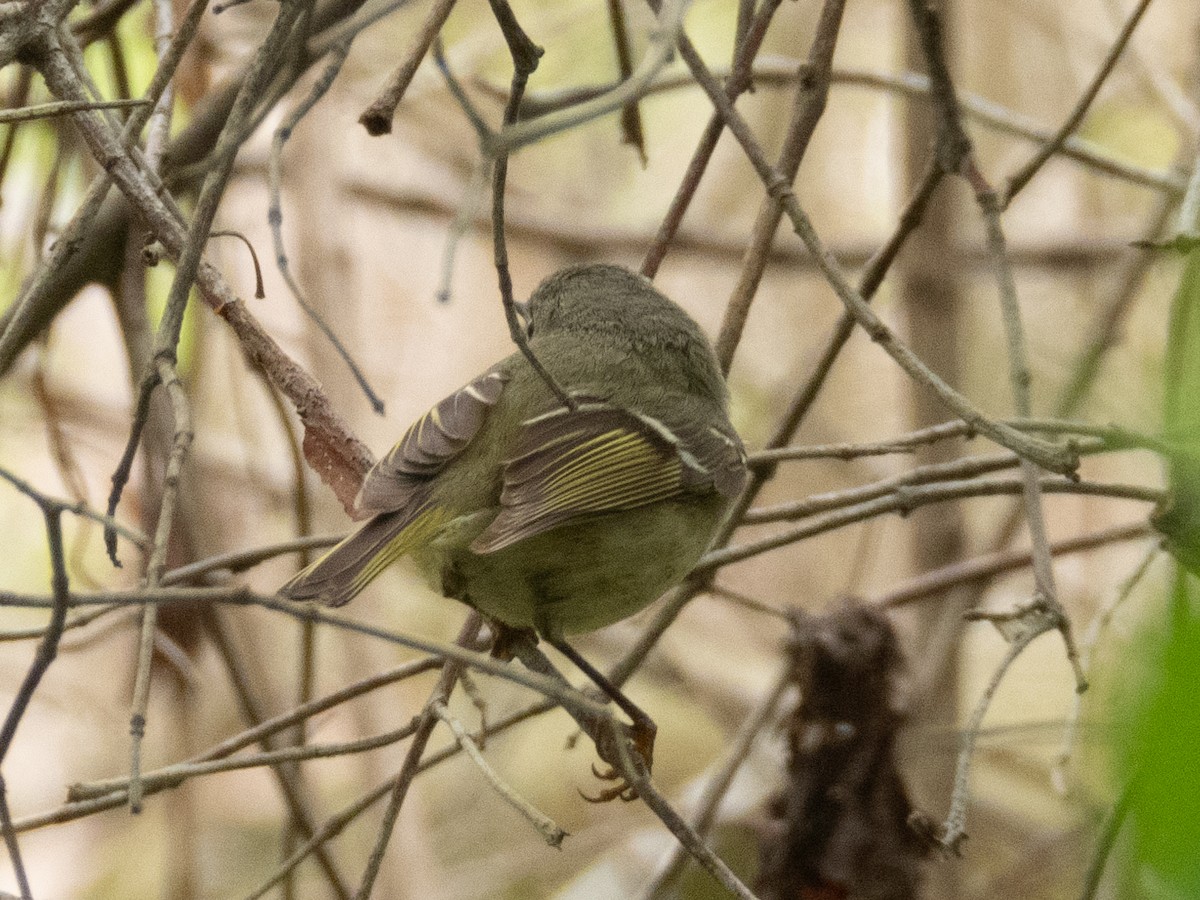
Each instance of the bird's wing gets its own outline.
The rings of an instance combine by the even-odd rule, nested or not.
[[[361,513],[370,514],[404,509],[412,505],[415,494],[460,453],[477,433],[501,395],[508,378],[502,370],[493,368],[441,401],[413,424],[391,451],[367,473],[356,501],[356,508]]]
[[[507,377],[501,370],[491,369],[439,403],[410,427],[398,444],[367,473],[356,501],[356,510],[371,517],[326,554],[292,578],[279,592],[294,601],[315,599],[336,606],[348,602],[392,562],[429,542],[454,514],[432,504],[430,497],[433,478],[463,449],[478,432],[503,391]]]
[[[513,457],[505,463],[500,513],[470,547],[476,553],[492,552],[577,518],[638,507],[685,494],[717,491],[732,498],[740,490],[745,477],[745,454],[736,435],[706,425],[674,426],[646,415],[600,403],[585,403],[574,410],[560,409],[524,422]]]
[[[316,600],[332,606],[342,606],[359,593],[388,566],[406,554],[428,543],[452,516],[450,512],[431,505],[425,490],[414,493],[409,506],[399,510],[377,514],[360,526],[323,556],[296,575],[279,590],[282,595],[293,600]]]

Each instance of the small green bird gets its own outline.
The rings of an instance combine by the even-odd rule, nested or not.
[[[613,265],[584,265],[561,270],[539,285],[527,305],[529,347],[551,376],[576,402],[574,410],[563,405],[521,353],[514,353],[435,406],[408,429],[401,441],[367,473],[355,505],[368,521],[280,589],[288,598],[344,605],[395,560],[409,555],[437,589],[511,628],[532,629],[557,646],[564,636],[607,626],[637,612],[685,577],[707,548],[724,511],[744,485],[747,469],[743,446],[727,415],[727,389],[711,346],[694,320],[643,277]]]

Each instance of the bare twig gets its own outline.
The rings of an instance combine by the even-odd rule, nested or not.
[[[139,531],[117,520],[91,509],[81,502],[66,501],[50,497],[33,487],[29,482],[0,466],[0,478],[10,483],[20,492],[42,507],[47,504],[83,518],[99,523],[142,549],[147,549],[150,544],[149,539]]]
[[[748,759],[751,746],[772,720],[776,709],[794,679],[790,660],[767,690],[759,704],[753,709],[728,745],[724,762],[708,781],[696,805],[697,810],[692,820],[692,827],[701,839],[705,839],[711,829],[721,802],[728,792],[738,772]],[[677,878],[688,858],[686,847],[681,843],[672,852],[653,880],[641,894],[642,900],[655,900],[664,896]]]
[[[500,796],[530,822],[541,837],[550,847],[559,848],[568,833],[503,781],[483,756],[479,748],[461,723],[449,713],[444,701],[436,700],[431,707],[436,717],[450,728],[460,746]]]
[[[65,632],[85,627],[95,621],[121,609],[119,605],[110,605],[70,618],[65,623],[61,629]],[[6,642],[33,639],[42,639],[50,629],[50,625],[25,629],[16,629],[0,631],[0,641]]]
[[[1100,90],[1112,72],[1140,20],[1149,7],[1151,0],[1141,0],[1130,14],[1117,38],[1114,42],[1100,68],[1070,114],[1051,139],[1042,146],[1025,165],[1008,178],[1002,197],[998,199],[999,208],[1005,209],[1017,194],[1053,155],[1059,151],[1067,138],[1077,129]]]
[[[244,717],[253,727],[261,724],[265,718],[251,689],[251,683],[218,611],[213,609],[205,618],[206,631],[216,649],[227,674]],[[272,761],[271,769],[292,822],[300,833],[309,839],[315,832],[314,816],[310,807],[311,792],[305,786],[299,769],[284,762]],[[319,846],[314,850],[319,865],[332,893],[342,900],[347,900],[351,896],[347,881],[342,875],[327,847]],[[257,742],[265,753],[272,753],[276,748],[271,736],[260,735]],[[131,777],[129,792],[131,796],[137,782]]]
[[[932,95],[939,114],[941,132],[945,137],[940,142],[952,155],[943,161],[944,167],[961,175],[972,187],[986,227],[988,247],[997,284],[1009,358],[1009,377],[1017,415],[1027,419],[1032,413],[1031,378],[1019,303],[1011,267],[1008,261],[999,198],[976,164],[969,139],[964,130],[955,91],[944,55],[939,16],[934,9],[920,0],[910,0],[910,9],[929,71]],[[1031,541],[1036,599],[1061,632],[1068,659],[1074,668],[1078,692],[1086,689],[1086,680],[1080,665],[1069,619],[1058,599],[1045,527],[1038,467],[1030,457],[1022,457],[1021,464],[1024,503]]]
[[[416,726],[414,722],[385,733],[364,739],[332,744],[307,744],[262,751],[233,758],[220,758],[197,762],[184,762],[143,773],[141,780],[144,793],[154,793],[165,789],[174,788],[193,778],[233,771],[295,762],[303,760],[332,758],[365,752],[394,744],[412,736]],[[69,795],[72,801],[88,800],[104,797],[114,792],[128,792],[130,779],[113,779],[108,781],[73,785]]]
[[[1119,608],[1130,596],[1162,552],[1162,545],[1157,543],[1150,547],[1139,564],[1119,587],[1111,599],[1097,612],[1082,639],[1080,646],[1080,664],[1086,676],[1091,672],[1093,655],[1102,636]],[[1050,777],[1061,794],[1067,790],[1067,770],[1074,747],[1081,717],[1083,696],[1077,692],[1074,697],[1071,709],[1068,714],[1060,751]]]
[[[7,796],[7,784],[2,774],[0,774],[0,828],[19,889],[21,900],[32,900],[32,893],[20,850],[9,808]]]
[[[309,318],[325,337],[346,365],[376,414],[384,415],[385,405],[370,385],[364,373],[319,311],[308,301],[292,273],[284,245],[282,230],[282,191],[283,151],[295,128],[328,91],[339,73],[350,51],[355,34],[351,34],[331,49],[329,63],[314,83],[309,93],[287,117],[275,131],[272,142],[269,167],[269,192],[268,221],[270,226],[276,259],[276,266],[296,301]]]
[[[762,539],[708,552],[697,564],[694,573],[703,574],[762,553],[785,546],[813,536],[886,513],[907,514],[919,507],[929,504],[974,497],[1023,494],[1026,486],[1021,478],[978,479],[949,481],[923,486],[903,486],[882,497],[847,507],[841,511],[818,517],[813,521]],[[1077,494],[1139,500],[1159,504],[1168,495],[1163,489],[1134,485],[1101,484],[1058,477],[1047,477],[1040,480],[1040,489],[1047,493]]]
[[[1097,895],[1109,856],[1127,816],[1131,802],[1140,782],[1140,776],[1136,773],[1125,786],[1104,822],[1085,879],[1085,883],[1080,895],[1080,900],[1093,900]]]
[[[943,463],[933,463],[904,471],[899,474],[847,489],[811,495],[802,500],[752,508],[742,517],[741,524],[759,524],[778,521],[791,521],[887,495],[910,486],[972,477],[1019,466],[1020,460],[1013,453],[1003,453],[954,459]]]
[[[986,554],[951,564],[928,572],[895,586],[869,602],[891,608],[942,595],[949,589],[964,584],[974,584],[1007,572],[1022,568],[1032,563],[1032,552],[1028,550],[1014,550]],[[1153,533],[1151,526],[1144,522],[1136,522],[1057,541],[1050,545],[1050,553],[1055,556],[1086,551],[1114,543],[1149,538]]]
[[[755,452],[748,456],[752,467],[772,466],[781,461],[826,458],[849,460],[860,457],[898,453],[910,453],[922,445],[948,439],[961,438],[971,439],[976,436],[972,428],[965,422],[954,420],[923,428],[885,441],[807,446],[776,447]],[[1029,419],[1004,419],[1005,424],[1019,430],[1072,437],[1094,438],[1108,450],[1147,449],[1166,457],[1188,453],[1183,443],[1174,443],[1170,437],[1161,438],[1143,434],[1115,425],[1098,425],[1085,422],[1061,419]]]
[[[246,571],[262,563],[288,553],[312,551],[332,546],[345,537],[345,533],[336,535],[319,535],[296,538],[260,547],[222,553],[165,572],[160,583],[164,586],[189,583],[197,580],[211,573],[220,571],[235,574]]]
[[[776,169],[790,185],[794,180],[825,107],[829,89],[831,68],[845,6],[844,0],[827,0],[823,5],[805,67],[807,76],[799,80],[790,122]],[[777,197],[767,196],[761,202],[752,231],[751,239],[737,283],[729,300],[714,348],[723,372],[728,374],[753,301],[765,271],[769,249],[783,215],[782,206]]]
[[[117,99],[104,101],[56,101],[15,109],[0,110],[0,124],[11,124],[64,115],[76,112],[90,110],[132,108],[147,105],[147,101],[143,99]]]
[[[563,110],[548,114],[531,121],[523,121],[509,125],[484,144],[485,155],[494,159],[503,153],[510,153],[550,135],[570,129],[617,109],[643,96],[671,56],[678,35],[682,32],[682,19],[690,0],[667,0],[658,12],[658,19],[642,59],[630,77],[617,86],[597,97]]]
[[[360,116],[359,121],[371,135],[376,136],[390,133],[395,112],[420,64],[427,54],[431,45],[440,32],[457,0],[436,0],[403,61],[393,74],[383,91]]]
[[[558,400],[568,409],[575,410],[578,404],[557,382],[545,368],[529,346],[528,338],[516,312],[504,230],[504,206],[508,161],[508,150],[500,149],[493,158],[492,228],[494,257],[502,303],[511,338],[530,365]],[[536,69],[543,50],[532,42],[519,25],[506,0],[489,0],[494,15],[503,33],[513,61],[513,73],[509,99],[504,114],[505,127],[509,127],[518,121],[521,101],[529,75]]]
[[[205,773],[200,767],[207,763],[226,759],[234,753],[359,696],[440,667],[442,661],[435,657],[427,657],[407,663],[357,682],[323,698],[302,704],[287,712],[263,721],[217,744],[206,751],[183,762],[146,773],[144,777],[147,792],[154,792],[168,786],[173,786],[187,776]],[[73,801],[91,799],[127,789],[130,781],[126,778],[73,784],[68,791],[68,800]]]
[[[970,160],[968,176],[981,188],[975,193],[986,223],[988,245],[993,254],[1010,360],[1010,377],[1017,414],[1023,418],[1032,415],[1031,378],[1015,282],[1006,256],[1005,239],[1000,220],[1000,207],[995,193],[974,168],[974,162]],[[1023,458],[1021,468],[1025,486],[1024,500],[1033,556],[1033,573],[1037,594],[1053,617],[1062,636],[1068,659],[1075,672],[1077,693],[1087,688],[1087,680],[1080,662],[1069,619],[1058,598],[1045,524],[1038,469],[1033,462]]]
[[[633,69],[628,27],[625,19],[624,0],[608,0],[607,4],[611,31],[619,69],[620,80],[629,79]],[[638,102],[634,101],[621,108],[622,139],[624,143],[633,146],[638,153],[643,166],[647,163],[644,134]]]
[[[456,660],[447,660],[437,684],[417,722],[409,748],[391,791],[389,802],[377,834],[376,841],[355,896],[356,900],[366,900],[370,897],[397,819],[413,779],[418,773],[422,755],[438,719],[436,708],[447,701],[456,683],[463,664]],[[455,643],[462,648],[470,647],[477,642],[483,623],[478,613],[472,612],[465,622]]]
[[[754,894],[713,851],[696,832],[675,810],[653,783],[644,766],[634,760],[625,742],[618,737],[615,742],[620,764],[619,769],[647,805],[694,859],[733,895],[744,900],[757,900]]]
[[[954,785],[950,806],[939,840],[946,849],[957,854],[967,834],[965,828],[968,801],[970,795],[969,782],[970,768],[974,753],[974,748],[982,722],[998,687],[1011,665],[1030,643],[1042,634],[1058,628],[1058,622],[1039,605],[1034,604],[1010,614],[989,617],[997,620],[998,627],[1014,628],[1010,635],[1001,629],[1010,643],[1006,655],[993,673],[964,730],[955,770]]]
[[[51,502],[39,502],[44,518],[52,570],[51,581],[54,603],[50,624],[39,645],[0,728],[0,767],[6,757],[17,729],[38,685],[55,658],[65,623],[68,604],[69,587],[63,543],[61,521],[63,508]],[[3,816],[3,831],[10,858],[20,886],[22,898],[31,898],[32,894],[24,868],[7,806],[6,792],[0,775],[0,805]]]
[[[179,480],[193,436],[190,408],[172,360],[161,356],[157,361],[157,375],[167,391],[175,421],[174,437],[164,477],[162,495],[153,548],[147,566],[146,585],[152,588],[157,586],[164,569],[178,495]],[[131,771],[130,810],[134,813],[141,812],[141,790],[139,778],[141,759],[141,745],[145,732],[157,620],[157,605],[147,605],[143,610],[130,724],[131,745],[130,754]]]
[[[710,118],[654,239],[644,256],[641,271],[648,278],[654,278],[677,233],[711,159],[724,128],[724,121],[715,112]],[[748,3],[739,4],[739,26],[733,61],[724,88],[732,101],[751,87],[750,70],[760,49],[768,27],[782,0],[763,0],[752,20],[745,21],[752,9]]]
[[[1062,144],[1058,154],[1096,172],[1176,197],[1184,193],[1187,184],[1177,171],[1150,169],[1120,158],[1095,143],[1071,135]],[[1013,110],[979,96],[955,91],[963,117],[997,132],[1041,145],[1053,141],[1053,130]],[[870,88],[924,101],[930,100],[930,82],[926,76],[910,72],[892,73],[866,68],[838,66],[830,74],[832,85]],[[526,98],[523,111],[528,119],[604,94],[611,86],[600,86],[557,91],[544,91]],[[752,77],[755,85],[765,87],[789,87],[805,77],[806,69],[795,61],[765,57],[753,67]],[[667,72],[659,76],[643,95],[694,87],[698,83],[689,73]],[[733,77],[730,69],[713,68],[713,74],[720,78]]]

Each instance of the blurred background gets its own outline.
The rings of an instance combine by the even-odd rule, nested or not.
[[[320,381],[336,409],[378,457],[432,404],[511,350],[493,267],[489,189],[474,132],[430,58],[419,67],[387,136],[370,137],[358,122],[431,13],[429,2],[410,2],[359,35],[333,87],[296,127],[282,154],[282,230],[288,261],[306,297],[338,336],[387,410],[378,415],[327,338],[300,309],[273,262],[268,175],[272,136],[325,69],[319,61],[271,106],[239,154],[214,227],[243,233],[261,258],[266,298],[253,301],[254,266],[240,241],[214,237],[206,252],[268,332]],[[1156,0],[1081,123],[1071,157],[1054,157],[1003,214],[1028,337],[1035,415],[1160,432],[1163,350],[1178,258],[1131,245],[1172,235],[1199,128],[1200,27],[1190,0]],[[923,897],[1079,897],[1113,800],[1129,773],[1111,749],[1115,710],[1138,678],[1144,638],[1167,620],[1171,564],[1142,533],[1056,559],[1057,588],[1092,668],[1080,709],[1061,639],[1052,632],[1029,646],[1001,681],[975,753],[964,852],[922,860]],[[654,779],[686,816],[784,665],[787,618],[730,598],[824,614],[850,595],[879,603],[926,571],[1030,543],[1014,496],[978,498],[864,520],[727,566],[681,613],[627,687],[660,726]],[[676,841],[642,803],[587,805],[594,751],[558,710],[489,739],[485,754],[511,786],[571,833],[553,852],[460,755],[418,777],[403,809],[373,896],[439,898],[616,898],[641,896]],[[51,322],[0,364],[0,465],[45,493],[103,508],[129,429],[144,352],[131,344],[130,311],[158,322],[172,267],[141,268],[139,232],[119,227],[99,246]],[[507,244],[518,300],[558,267],[589,260],[640,266],[709,119],[712,106],[675,59],[639,107],[646,158],[624,141],[617,112],[523,149],[509,161]],[[186,316],[179,359],[195,425],[167,566],[349,528],[333,493],[298,460],[296,415],[249,364],[228,326],[197,300]],[[23,832],[20,843],[39,898],[245,897],[286,858],[288,812],[269,768],[204,776],[148,798],[140,816],[121,808]],[[854,274],[887,239],[931,155],[938,125],[912,76],[926,70],[901,0],[857,0],[846,5],[827,107],[799,170],[795,192],[833,254]],[[162,610],[144,753],[147,769],[189,758],[250,724],[414,658],[404,649],[351,632],[308,627],[263,608],[174,606]],[[1125,0],[944,0],[945,46],[981,171],[999,187],[1064,120],[1103,63],[1133,5]],[[995,418],[1014,415],[1003,326],[980,216],[965,181],[946,178],[873,303],[932,368]],[[924,596],[889,613],[907,659],[887,691],[900,718],[895,758],[914,805],[938,823],[946,812],[962,727],[1010,645],[989,623],[963,624],[965,609],[1011,610],[1033,595],[1028,567]],[[17,822],[61,807],[68,784],[126,775],[139,616],[124,606],[68,633],[3,763],[9,805]],[[751,451],[764,446],[824,349],[843,308],[786,224],[776,237],[729,375],[734,420]],[[4,155],[0,228],[0,310],[9,309],[100,171],[67,117],[0,127]],[[654,281],[717,337],[765,195],[737,143],[725,135]],[[813,445],[883,441],[953,417],[857,331],[791,443]],[[594,0],[514,0],[520,24],[546,52],[528,86],[531,103],[618,79],[607,4]],[[714,846],[752,886],[773,796],[786,786],[786,716],[796,697],[789,691],[746,755],[719,813]],[[278,9],[262,0],[206,16],[178,75],[173,134],[207,120],[214,97],[247,63]],[[774,160],[822,4],[799,0],[778,9],[759,55],[757,87],[737,104]],[[765,506],[874,482],[924,464],[997,451],[983,439],[953,440],[904,454],[783,462],[756,501]],[[487,4],[460,2],[442,29],[448,62],[486,121],[499,125],[512,64]],[[344,611],[357,620],[439,641],[454,639],[466,610],[437,596],[401,564]],[[141,95],[154,70],[153,9],[128,2],[83,57],[103,96]],[[337,706],[308,720],[307,740],[335,744],[396,729],[421,710],[437,675],[430,672]],[[39,508],[7,485],[0,486],[0,592],[47,595],[49,550]],[[313,821],[321,823],[397,772],[403,743],[297,766]],[[137,589],[145,561],[127,544],[124,569],[111,567],[97,523],[67,515],[63,527],[73,590]],[[1053,542],[1146,522],[1145,501],[1051,494],[1045,508]],[[717,74],[728,73],[739,4],[696,0],[685,19],[688,35]],[[1184,896],[1147,874],[1127,829],[1118,835],[1095,896]],[[45,610],[3,609],[0,686],[12,695],[28,667]],[[1162,460],[1135,450],[1086,458],[1085,479],[1159,488]],[[378,833],[378,803],[327,844],[334,863],[355,885]],[[656,607],[577,643],[602,668],[621,658],[657,614]],[[157,514],[158,474],[138,463],[116,517],[148,532]],[[529,691],[482,674],[474,679],[493,721],[530,703]],[[51,99],[40,78],[16,63],[0,71],[0,90],[13,107]],[[291,552],[231,577],[269,594],[303,562]],[[273,896],[330,897],[329,883],[310,857]],[[624,4],[635,63],[646,50],[655,19],[640,3]],[[661,896],[724,896],[695,864]],[[171,434],[165,404],[147,435],[151,460]],[[480,714],[460,691],[451,708],[473,731]],[[783,530],[777,522],[739,529],[735,545]],[[181,178],[174,188],[188,206],[196,185]],[[437,728],[430,749],[452,745],[450,732]]]

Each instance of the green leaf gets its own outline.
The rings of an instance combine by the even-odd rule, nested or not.
[[[1132,834],[1138,896],[1200,898],[1200,769],[1196,756],[1200,741],[1200,708],[1195,691],[1200,679],[1200,585],[1180,567],[1175,581],[1171,621],[1165,639],[1156,648],[1147,648],[1154,662],[1147,670],[1151,674],[1137,694],[1128,715],[1116,717],[1129,728],[1118,740],[1126,746],[1123,780],[1130,785],[1128,820]]]
[[[1164,423],[1166,434],[1181,451],[1170,459],[1168,469],[1168,480],[1171,502],[1152,518],[1154,526],[1167,537],[1169,550],[1191,573],[1200,575],[1200,461],[1200,376],[1200,249],[1193,249],[1187,254],[1179,286],[1171,309],[1164,369]]]

